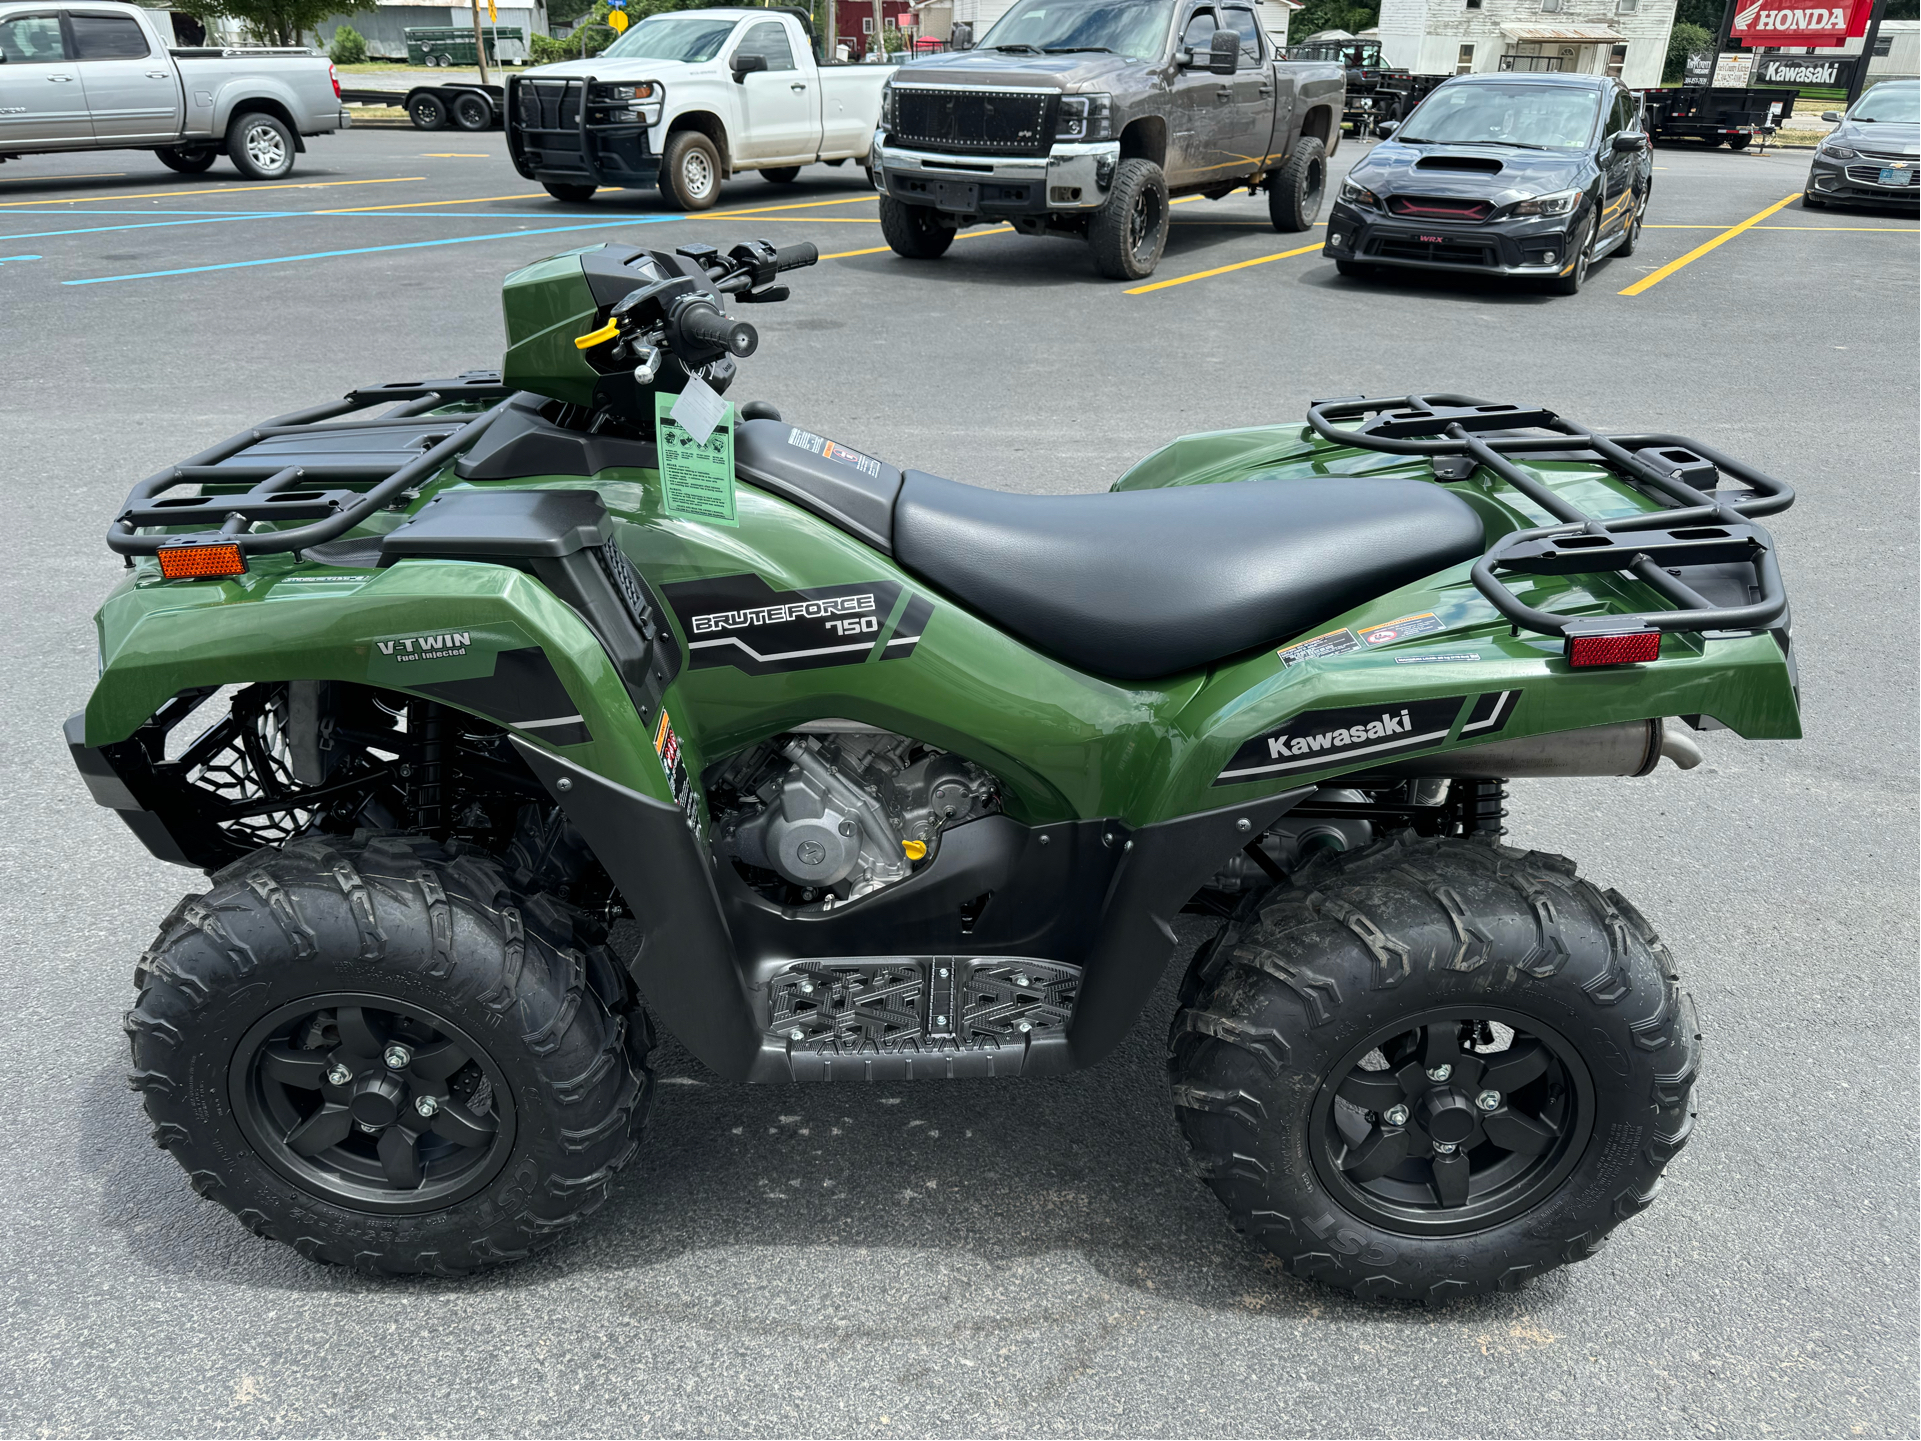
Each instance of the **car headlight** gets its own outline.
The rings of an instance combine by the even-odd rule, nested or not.
[[[1371,190],[1348,179],[1343,179],[1338,194],[1339,200],[1347,204],[1377,209],[1383,208],[1380,198]]]
[[[1832,145],[1824,141],[1817,147],[1818,153],[1821,157],[1837,160],[1851,160],[1857,158],[1858,152],[1850,148],[1839,145]]]
[[[1571,213],[1580,202],[1583,192],[1579,189],[1569,189],[1563,191],[1518,202],[1507,212],[1511,216],[1563,216]]]
[[[882,88],[879,124],[882,129],[891,131],[895,123],[895,92],[891,82]]]
[[[1056,139],[1081,141],[1108,139],[1112,133],[1112,97],[1104,92],[1062,96],[1059,104],[1055,133]]]
[[[649,125],[658,124],[662,111],[662,88],[654,82],[640,82],[632,84],[601,84],[594,87],[592,99],[595,105],[624,109],[627,117]]]

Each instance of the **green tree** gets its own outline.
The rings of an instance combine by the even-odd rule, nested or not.
[[[203,22],[223,17],[239,20],[252,38],[271,44],[291,46],[301,44],[303,36],[332,16],[375,9],[374,0],[179,0],[175,7]]]
[[[369,56],[364,38],[351,26],[343,24],[336,29],[330,41],[329,50],[330,59],[337,65],[351,65],[364,63]]]
[[[1692,53],[1709,49],[1713,45],[1714,37],[1708,30],[1697,25],[1677,22],[1672,30],[1663,73],[1664,81],[1671,82],[1683,79],[1687,60]]]
[[[1290,42],[1299,42],[1322,30],[1337,29],[1355,33],[1378,25],[1379,4],[1352,0],[1308,0],[1303,9],[1290,15],[1288,31]]]

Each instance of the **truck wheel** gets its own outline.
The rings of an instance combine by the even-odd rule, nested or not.
[[[217,146],[209,144],[159,148],[154,153],[159,160],[170,169],[182,174],[200,174],[209,169],[216,161],[220,152]]]
[[[543,188],[556,199],[567,203],[582,204],[589,202],[597,191],[597,186],[590,184],[569,184],[557,182],[543,182]]]
[[[1588,216],[1582,223],[1579,240],[1574,243],[1572,264],[1566,272],[1549,280],[1548,287],[1551,293],[1567,296],[1578,294],[1584,283],[1590,266],[1597,225],[1594,211],[1591,206]]]
[[[1312,228],[1323,204],[1326,178],[1326,155],[1321,140],[1304,136],[1297,144],[1293,153],[1270,180],[1268,190],[1270,218],[1276,231],[1284,233],[1302,232]]]
[[[1751,144],[1752,135],[1742,134],[1730,137],[1726,141],[1729,148],[1735,151],[1740,151],[1745,149]]]
[[[879,216],[884,237],[895,252],[905,258],[929,260],[939,258],[948,250],[956,233],[953,228],[941,224],[932,207],[910,205],[883,194],[879,200]]]
[[[1173,1097],[1195,1166],[1241,1229],[1279,1257],[1290,1272],[1368,1297],[1437,1299],[1517,1287],[1523,1280],[1592,1254],[1614,1227],[1653,1200],[1665,1165],[1688,1141],[1700,1049],[1692,1002],[1674,983],[1672,958],[1628,901],[1579,879],[1566,859],[1468,840],[1423,840],[1406,833],[1354,854],[1326,857],[1274,891],[1248,926],[1230,930],[1205,960],[1193,1001],[1178,1011],[1169,1040]]]
[[[408,101],[407,106],[409,117],[415,128],[425,131],[437,131],[446,128],[449,118],[447,106],[439,96],[428,92],[414,94]]]
[[[253,180],[273,180],[283,178],[294,169],[296,147],[294,136],[285,122],[270,114],[255,111],[237,115],[230,123],[226,139],[227,154],[242,177]]]
[[[1145,159],[1132,158],[1121,161],[1107,200],[1089,219],[1088,238],[1097,270],[1105,279],[1136,280],[1151,276],[1163,253],[1169,227],[1169,202],[1162,168]]]
[[[772,183],[785,185],[794,182],[800,174],[800,166],[764,168],[758,172],[762,179]]]
[[[491,128],[495,120],[495,113],[492,105],[484,95],[472,92],[464,92],[454,98],[451,108],[453,122],[458,129],[469,132],[482,131]]]
[[[210,892],[182,900],[135,971],[139,1000],[127,1017],[134,1069],[156,1143],[174,1154],[198,1192],[230,1208],[253,1233],[293,1246],[310,1259],[380,1273],[462,1273],[528,1255],[582,1220],[604,1201],[614,1176],[635,1154],[651,1097],[650,1034],[612,954],[575,933],[578,913],[544,896],[515,894],[493,861],[450,853],[424,838],[378,833],[353,840],[305,839],[251,855],[217,874]]]
[[[664,149],[658,184],[663,197],[672,207],[685,211],[696,211],[709,208],[717,202],[721,182],[722,166],[719,154],[713,143],[703,132],[684,130],[672,135]]]

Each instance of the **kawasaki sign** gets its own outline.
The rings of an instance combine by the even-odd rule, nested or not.
[[[1731,34],[1750,46],[1839,46],[1848,36],[1864,34],[1873,0],[1842,0],[1835,5],[1808,4],[1803,0],[1738,0]]]
[[[1752,74],[1754,84],[1808,86],[1845,89],[1851,84],[1855,61],[1851,58],[1821,58],[1805,56],[1771,56],[1757,59]]]

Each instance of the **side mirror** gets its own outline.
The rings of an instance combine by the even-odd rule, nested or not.
[[[1207,69],[1215,75],[1231,75],[1237,72],[1239,64],[1241,40],[1237,31],[1222,29],[1214,33],[1208,55]]]
[[[967,22],[957,22],[952,25],[950,32],[950,48],[956,51],[970,50],[974,47],[973,26]]]
[[[1613,138],[1612,148],[1615,153],[1637,153],[1645,148],[1645,139],[1640,133],[1620,133]]]
[[[1375,123],[1373,127],[1378,135],[1385,137],[1389,136],[1399,127],[1399,122],[1392,120],[1383,120]]]
[[[751,73],[765,72],[768,68],[767,57],[763,54],[744,53],[736,52],[733,56],[730,63],[734,79],[737,84],[744,84],[745,77]]]
[[[1842,121],[1842,117],[1841,113],[1834,111],[1826,111],[1821,114],[1820,118],[1825,122],[1838,124]]]

